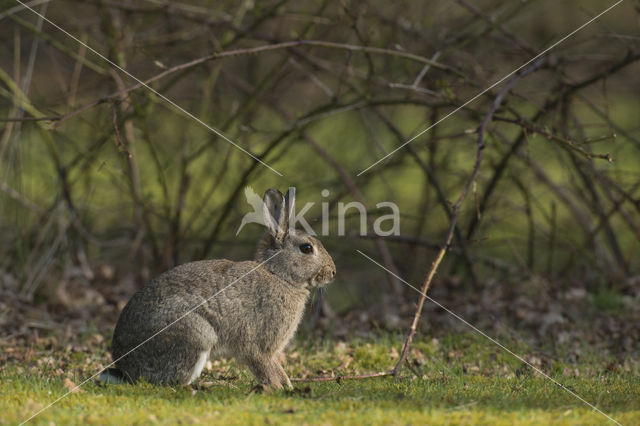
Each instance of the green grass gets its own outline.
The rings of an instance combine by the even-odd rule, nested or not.
[[[532,372],[510,356],[477,335],[447,335],[439,340],[418,339],[411,355],[411,369],[405,368],[400,379],[386,378],[335,381],[320,383],[297,383],[295,391],[266,394],[250,393],[254,382],[244,369],[232,362],[218,360],[205,373],[198,387],[159,387],[146,384],[101,386],[91,382],[82,387],[83,392],[71,394],[32,420],[33,424],[173,424],[177,423],[272,424],[476,424],[612,424],[603,416],[548,380]],[[0,423],[19,423],[67,392],[65,380],[81,383],[107,361],[104,341],[95,348],[88,346],[53,345],[34,351],[27,361],[13,361],[4,366],[0,381]],[[571,363],[531,352],[515,342],[506,343],[548,374],[623,424],[638,424],[640,420],[640,381],[637,361],[629,359],[619,362],[603,354],[584,352],[579,363]],[[349,343],[316,342],[303,344],[302,340],[289,349],[286,368],[292,377],[373,372],[386,370],[393,366],[401,336],[382,335],[370,340],[355,339]]]

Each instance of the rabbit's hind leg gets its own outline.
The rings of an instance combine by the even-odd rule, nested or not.
[[[173,385],[186,385],[198,378],[206,361],[206,356],[207,352],[203,351],[198,348],[187,345],[175,345],[169,349],[155,352],[146,351],[137,357],[141,360],[142,368],[141,375],[147,381],[152,384]]]
[[[210,353],[213,342],[212,333],[207,333],[208,330],[195,326],[200,320],[196,317],[191,317],[190,322],[178,323],[140,348],[143,352],[146,369],[144,376],[152,383],[159,383],[173,385],[185,385],[193,383],[200,377]]]

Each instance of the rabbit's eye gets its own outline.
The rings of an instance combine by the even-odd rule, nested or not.
[[[311,254],[313,251],[313,247],[311,244],[305,243],[306,244],[301,244],[299,247],[300,251],[305,254]]]

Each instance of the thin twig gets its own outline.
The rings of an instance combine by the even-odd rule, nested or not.
[[[462,76],[459,72],[454,70],[447,66],[435,61],[411,53],[389,49],[363,46],[317,40],[297,40],[248,48],[238,49],[216,53],[195,59],[170,68],[142,82],[137,83],[89,103],[67,114],[55,123],[55,127],[57,127],[70,118],[91,108],[114,98],[118,98],[125,94],[175,73],[181,71],[189,69],[201,64],[218,59],[237,56],[258,54],[263,52],[286,49],[303,46],[313,46],[367,53],[372,53],[399,57],[430,65],[441,70],[451,72],[458,76]]]
[[[120,134],[118,126],[117,113],[115,105],[112,105],[112,112],[113,110],[112,118],[113,128],[114,126],[116,140],[121,149],[126,152],[129,158],[133,158],[133,154],[129,151],[127,147],[122,140]]]
[[[603,159],[609,162],[613,162],[613,159],[609,153],[603,154],[592,153],[579,146],[584,143],[573,141],[561,136],[550,131],[536,126],[530,123],[527,123],[523,118],[519,119],[513,119],[495,116],[494,120],[516,124],[526,129],[530,132],[540,134],[548,139],[560,142],[565,146],[583,155],[588,159],[594,158]]]
[[[46,116],[42,117],[18,117],[0,118],[0,122],[21,122],[42,121],[55,121],[60,119],[62,117],[58,116]]]
[[[292,378],[290,382],[301,383],[326,382],[334,381],[339,384],[343,380],[357,380],[390,376],[394,375],[394,371],[387,371],[385,372],[372,373],[357,375],[342,375],[318,377],[304,378]]]
[[[453,206],[449,229],[443,246],[439,251],[426,276],[420,291],[420,296],[411,326],[407,336],[399,359],[393,370],[393,376],[398,375],[408,355],[418,324],[429,287],[442,260],[447,252],[453,238],[460,209],[465,198],[471,186],[475,182],[480,166],[485,146],[484,136],[486,128],[508,91],[523,77],[529,74],[539,67],[544,62],[539,60],[534,62],[521,73],[513,76],[496,97],[489,112],[486,115],[478,129],[477,149],[475,162],[471,173],[457,201]]]

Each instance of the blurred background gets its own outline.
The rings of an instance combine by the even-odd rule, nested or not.
[[[27,336],[67,327],[69,334],[92,328],[109,333],[127,299],[152,277],[177,264],[205,258],[251,259],[263,228],[252,223],[235,236],[243,215],[251,210],[243,195],[248,185],[261,195],[267,188],[297,186],[298,204],[316,203],[305,216],[320,234],[321,202],[329,203],[330,233],[321,238],[336,262],[338,275],[322,297],[315,295],[303,328],[337,336],[380,328],[402,331],[409,324],[418,294],[355,251],[359,249],[419,288],[439,248],[444,244],[455,204],[474,168],[480,127],[500,93],[505,96],[482,132],[486,144],[478,173],[462,205],[451,245],[428,294],[464,317],[500,333],[521,333],[543,340],[599,339],[618,351],[638,350],[640,315],[640,96],[640,2],[627,0],[526,67],[507,93],[500,83],[471,103],[466,102],[614,3],[598,1],[531,1],[457,0],[379,2],[329,1],[217,1],[35,0],[25,3],[69,33],[73,39],[15,1],[0,1],[0,326],[4,336]],[[389,210],[375,208],[382,201],[396,202],[401,213],[400,234],[376,239],[371,223]],[[360,236],[357,211],[348,217],[345,236],[337,236],[337,203],[354,201],[366,204],[369,236]],[[428,302],[420,332],[454,331],[465,326]],[[167,102],[163,95],[282,174],[275,173]],[[461,109],[369,170],[364,170],[414,136],[463,105]],[[120,66],[163,96],[144,88],[112,64]],[[111,65],[81,43],[109,58]]]

